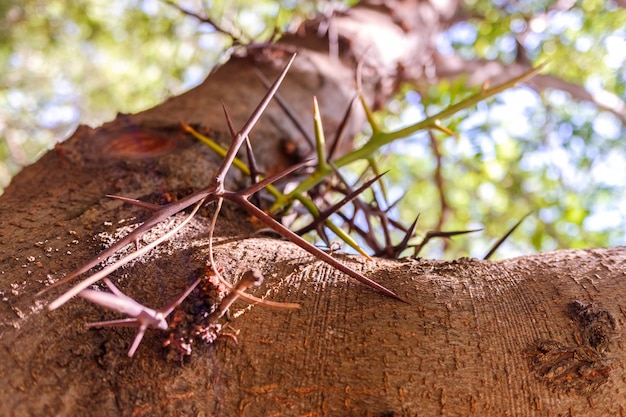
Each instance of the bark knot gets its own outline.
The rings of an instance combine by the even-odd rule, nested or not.
[[[568,392],[575,392],[582,395],[588,395],[594,392],[602,385],[607,382],[612,368],[607,354],[610,342],[616,330],[615,321],[609,312],[592,303],[587,304],[577,299],[567,305],[567,313],[574,323],[573,340],[569,343],[564,343],[554,340],[537,339],[526,350],[531,368],[537,376],[553,389]]]

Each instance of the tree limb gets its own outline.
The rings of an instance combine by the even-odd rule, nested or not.
[[[435,74],[437,79],[454,79],[460,76],[466,76],[468,84],[472,86],[481,85],[486,82],[496,84],[530,70],[530,66],[517,63],[505,64],[496,61],[480,60],[465,60],[456,55],[448,56],[436,54],[434,61]],[[626,124],[626,103],[617,95],[603,89],[594,93],[590,92],[580,85],[575,83],[569,82],[551,74],[538,74],[524,84],[538,92],[550,89],[560,90],[570,94],[573,99],[592,103],[601,109],[613,114]]]

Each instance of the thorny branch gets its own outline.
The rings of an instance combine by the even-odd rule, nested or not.
[[[302,234],[314,229],[326,245],[330,244],[327,228],[352,248],[366,257],[371,257],[359,244],[370,246],[372,255],[394,258],[402,256],[408,248],[416,248],[413,256],[417,256],[426,243],[433,238],[449,238],[469,231],[441,231],[449,210],[441,172],[441,156],[432,130],[438,130],[454,136],[453,132],[443,126],[440,119],[472,105],[536,74],[543,66],[539,67],[497,86],[489,88],[485,86],[481,91],[415,124],[396,131],[385,132],[378,124],[361,93],[354,98],[360,100],[373,133],[364,145],[342,156],[334,157],[346,126],[351,116],[354,99],[347,108],[327,154],[322,123],[315,99],[313,115],[315,130],[315,138],[311,137],[290,108],[288,104],[276,97],[287,118],[297,127],[309,144],[313,143],[317,156],[317,164],[293,190],[285,194],[274,187],[268,186],[267,190],[275,200],[269,210],[274,215],[283,214],[291,208],[295,218],[289,218],[292,223],[301,215],[312,215],[313,219],[309,225],[301,228],[296,234]],[[431,146],[437,160],[437,169],[433,177],[440,194],[441,216],[434,230],[427,232],[420,243],[411,243],[419,215],[409,228],[393,218],[395,207],[400,199],[391,204],[388,203],[385,183],[382,179],[361,187],[363,191],[369,187],[372,193],[368,201],[363,201],[355,194],[349,198],[344,198],[353,192],[339,171],[342,167],[359,159],[365,160],[368,165],[354,185],[361,183],[370,169],[376,177],[381,173],[373,153],[387,144],[420,130],[428,130],[431,136]],[[227,151],[214,141],[186,125],[185,130],[206,144],[222,158]],[[247,175],[252,175],[254,170],[236,158],[233,165]],[[357,65],[357,92],[361,89],[360,73],[362,62]],[[361,241],[354,240],[345,230],[346,224],[349,231],[356,231]],[[344,227],[340,227],[330,219],[334,213],[333,219],[342,219]],[[343,195],[343,202],[338,203],[331,193]],[[381,203],[374,186],[378,187],[383,198]],[[339,211],[349,203],[353,210]],[[258,73],[259,77],[266,87],[270,84]],[[394,244],[400,234],[400,243]],[[339,184],[335,184],[335,177],[339,179]],[[302,205],[303,210],[299,210],[298,204]]]
[[[211,184],[205,188],[175,202],[162,206],[150,205],[131,199],[120,197],[114,198],[152,210],[154,214],[135,230],[64,278],[41,291],[39,294],[72,280],[107,259],[126,246],[134,243],[138,250],[97,272],[73,287],[48,305],[49,311],[58,308],[79,293],[88,298],[93,293],[85,292],[87,287],[104,278],[117,269],[148,251],[160,243],[170,238],[190,220],[200,205],[224,199],[234,202],[256,217],[284,237],[320,259],[366,285],[388,296],[402,300],[397,294],[338,261],[291,231],[251,203],[249,199],[252,195],[268,185],[282,178],[305,165],[306,161],[252,185],[245,190],[237,192],[229,191],[224,188],[224,180],[241,146],[247,139],[248,135],[265,110],[286,75],[289,68],[295,58],[294,54],[279,76],[248,119],[243,127],[235,136]],[[139,241],[141,237],[159,223],[195,204],[195,210],[182,223],[160,238],[149,244],[139,248]],[[152,311],[153,320],[140,322],[137,316],[149,310],[119,292],[116,297],[129,305],[133,302],[140,306],[134,313],[136,319],[129,319],[139,326],[139,332],[128,354],[132,356],[146,327],[162,327],[162,322],[156,319],[157,313],[163,315],[163,311],[157,312]],[[104,298],[92,297],[92,301],[98,302]],[[235,289],[238,294],[242,291]],[[186,291],[191,292],[192,288]]]
[[[130,357],[134,353],[147,327],[164,328],[166,316],[198,285],[198,280],[165,309],[155,311],[143,306],[124,294],[106,280],[111,293],[99,293],[86,288],[175,235],[189,221],[203,203],[219,202],[211,226],[211,237],[222,200],[228,200],[238,205],[286,239],[356,280],[390,297],[403,301],[397,294],[337,260],[284,226],[251,202],[250,198],[265,187],[280,200],[276,204],[298,200],[314,214],[315,219],[299,232],[315,229],[325,238],[324,225],[337,233],[337,227],[330,222],[330,216],[336,214],[375,251],[374,255],[396,258],[408,248],[415,248],[415,257],[427,241],[434,237],[448,238],[471,231],[434,231],[427,233],[420,244],[411,244],[419,217],[407,228],[388,216],[395,204],[388,204],[380,171],[370,152],[417,129],[442,129],[438,118],[430,117],[422,122],[396,132],[384,133],[378,127],[365,103],[361,99],[372,129],[377,137],[349,155],[333,161],[326,154],[323,128],[317,107],[314,100],[314,117],[316,133],[317,166],[307,185],[299,184],[299,192],[308,192],[329,208],[321,211],[308,199],[294,191],[286,197],[270,185],[309,164],[307,160],[264,179],[256,166],[248,135],[272,100],[295,58],[295,53],[277,79],[270,87],[240,131],[236,132],[225,108],[226,118],[233,137],[231,145],[223,154],[223,161],[213,179],[207,187],[170,204],[156,205],[118,196],[109,196],[154,212],[152,216],[132,232],[64,278],[44,289],[39,294],[77,278],[130,244],[135,244],[135,251],[78,283],[48,305],[49,311],[57,308],[78,294],[91,301],[128,314],[128,319],[97,323],[99,325],[129,325],[140,328],[129,352]],[[211,310],[207,323],[216,325],[206,339],[212,341],[221,327],[216,322],[236,298],[240,297],[254,303],[260,303],[270,306],[294,308],[298,305],[271,302],[255,298],[242,290],[252,285],[251,277],[258,275],[245,276],[237,286],[233,287],[219,275],[210,245],[211,266],[225,288],[230,288],[230,294],[223,299],[221,304]],[[357,159],[366,159],[375,177],[354,190],[340,174],[337,168]],[[142,236],[158,224],[194,205],[193,212],[180,224],[156,240],[140,248],[139,242]],[[239,169],[245,168],[251,174],[252,184],[246,189],[237,192],[224,189],[225,178],[234,162]],[[484,91],[450,107],[437,115],[442,117],[500,91],[508,84],[524,79],[540,69],[536,69],[507,83]],[[352,103],[346,111],[330,153],[335,151],[351,113]],[[249,168],[235,158],[244,142],[247,148]],[[435,176],[441,193],[442,212],[447,208],[439,168]],[[328,190],[343,193],[343,199],[333,204],[326,194]],[[371,202],[363,202],[359,197],[366,189],[372,189]],[[334,186],[329,176],[333,171],[343,186]],[[352,215],[347,215],[339,210],[350,203],[353,208]],[[373,187],[377,183],[384,197],[382,205]],[[432,146],[440,165],[440,158],[434,138],[431,132]],[[363,213],[365,223],[357,224],[358,213]],[[393,244],[395,234],[403,233],[399,243]],[[292,121],[305,131],[293,115]],[[288,107],[282,102],[281,107],[288,113]],[[192,127],[184,126],[185,131],[193,131]],[[374,223],[380,224],[380,230],[375,230]],[[381,229],[383,243],[379,242]]]

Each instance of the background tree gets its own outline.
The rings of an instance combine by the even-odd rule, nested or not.
[[[145,219],[143,212],[103,198],[108,192],[149,199],[173,199],[205,186],[219,160],[185,136],[178,125],[181,120],[206,127],[215,139],[229,136],[218,106],[220,97],[226,101],[237,127],[243,123],[262,88],[251,67],[270,75],[294,46],[301,54],[281,92],[299,116],[311,113],[308,97],[315,93],[321,103],[325,130],[335,132],[352,95],[356,64],[363,59],[363,101],[376,108],[406,82],[414,84],[422,99],[428,96],[419,81],[436,79],[437,59],[431,39],[454,20],[455,3],[442,8],[425,3],[391,2],[384,6],[364,3],[347,12],[313,21],[303,32],[282,37],[278,48],[247,48],[247,58],[233,58],[198,88],[139,115],[122,116],[97,131],[82,127],[72,138],[18,177],[2,198],[2,218],[3,326],[2,347],[7,354],[3,372],[8,385],[2,401],[14,413],[70,413],[91,412],[136,414],[190,413],[239,414],[290,413],[399,415],[429,414],[610,415],[624,413],[623,346],[618,342],[622,324],[623,254],[619,249],[555,253],[498,263],[413,261],[409,262],[341,260],[397,292],[409,302],[405,305],[356,286],[286,243],[269,239],[245,239],[250,229],[236,210],[226,210],[218,227],[217,263],[233,281],[250,266],[260,266],[272,281],[260,290],[276,299],[301,302],[300,312],[284,312],[258,308],[247,314],[234,313],[242,344],[232,349],[221,340],[208,349],[195,345],[190,367],[165,362],[150,334],[134,362],[122,360],[123,343],[117,332],[86,332],[81,317],[98,317],[99,311],[76,301],[44,318],[40,300],[33,305],[33,294],[98,251],[100,245],[125,228],[122,223]],[[120,272],[121,288],[154,308],[181,291],[186,282],[206,273],[206,250],[203,239],[209,220],[199,215],[177,243]],[[275,165],[279,140],[286,136],[303,146],[280,108],[273,107],[252,135],[264,167]],[[432,153],[463,160],[454,150],[463,148],[463,140],[426,136]],[[447,103],[432,99],[422,104],[422,111],[429,115],[469,93],[448,87]],[[196,296],[186,308],[189,315],[171,319],[178,325],[193,319],[204,302]],[[447,201],[451,177],[433,189]],[[170,353],[186,348],[170,338]],[[446,61],[451,79],[456,76],[450,56]],[[477,68],[495,68],[474,58]],[[556,77],[538,77],[542,83],[555,82]],[[455,128],[454,119],[446,119],[444,128]],[[514,67],[527,65],[519,55]],[[489,76],[497,84],[497,70]]]

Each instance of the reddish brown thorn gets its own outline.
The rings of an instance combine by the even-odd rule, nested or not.
[[[114,195],[106,195],[106,197],[114,199],[133,205],[146,209],[153,211],[158,211],[163,207],[159,205],[130,198]]]
[[[418,221],[420,216],[419,213],[413,222],[406,232],[401,242],[397,245],[393,246],[389,246],[383,250],[385,251],[384,255],[385,255],[392,259],[397,259],[406,248],[407,250],[409,240],[412,238]]]
[[[185,218],[181,223],[160,237],[139,249],[125,256],[121,259],[105,267],[77,284],[48,305],[48,309],[51,311],[59,307],[81,291],[101,279],[106,277],[111,273],[129,262],[141,256],[162,242],[170,238],[184,227],[193,217],[204,200],[199,200],[190,215]],[[88,263],[59,282],[52,285],[54,286],[70,279],[91,268]],[[113,250],[110,255],[104,256],[109,250],[103,252],[102,258],[98,257],[92,266],[104,260],[117,251]],[[122,240],[128,239],[127,236]],[[130,243],[129,240],[126,244]]]
[[[306,130],[302,124],[298,119],[296,114],[292,110],[290,106],[286,102],[279,94],[276,94],[275,99],[281,108],[297,129],[302,135],[309,146],[310,150],[315,149],[315,141],[311,136]],[[255,73],[259,79],[264,85],[266,88],[270,88],[270,83],[264,76],[261,72],[255,69]]]
[[[342,272],[362,283],[384,294],[401,301],[407,302],[392,291],[343,264],[294,233],[248,201],[246,196],[236,193],[224,191],[223,198],[233,201],[263,222],[286,239],[297,245],[311,254]]]
[[[423,239],[419,244],[414,246],[414,251],[413,258],[416,258],[423,247],[433,238],[437,237],[446,238],[450,238],[457,235],[472,233],[477,232],[483,229],[472,229],[474,230],[452,231],[431,231],[427,232],[425,237]]]
[[[348,125],[352,111],[353,106],[358,96],[354,96],[350,102],[338,128],[328,154],[327,158],[327,162],[331,162],[338,148],[344,133]]]
[[[352,191],[339,202],[325,210],[321,211],[317,217],[308,225],[295,232],[297,235],[302,235],[312,230],[318,229],[332,214],[336,213],[344,206],[355,199],[375,182],[387,173],[385,172],[369,180],[356,190]]]
[[[144,306],[121,292],[108,278],[104,278],[105,283],[112,292],[97,291],[89,289],[82,290],[79,295],[89,301],[102,306],[128,315],[128,318],[101,322],[89,323],[87,327],[137,327],[138,329],[136,336],[128,352],[129,357],[133,356],[143,337],[146,329],[151,328],[157,328],[165,331],[168,327],[166,318],[195,288],[199,283],[202,278],[199,278],[181,294],[163,309],[158,310],[154,310]]]
[[[245,139],[246,151],[248,159],[248,163],[251,181],[252,185],[258,182],[258,177],[262,174],[258,168],[251,145],[248,135]],[[231,118],[226,108],[224,103],[222,102],[222,106],[229,130],[234,141],[236,136],[236,132]]]
[[[521,224],[525,219],[527,217],[533,212],[531,211],[525,215],[510,229],[508,231],[505,235],[496,242],[488,252],[483,259],[488,260],[497,250],[504,242]]]
[[[105,260],[127,245],[132,244],[136,245],[140,238],[157,224],[177,213],[204,199],[211,201],[215,200],[209,196],[212,192],[214,188],[208,187],[207,188],[183,198],[180,200],[164,206],[136,229],[84,264],[79,268],[60,280],[38,292],[35,296],[39,296],[52,288],[59,286],[72,280]]]
[[[252,185],[246,189],[238,192],[247,199],[248,198],[257,192],[271,184],[285,177],[299,169],[310,164],[313,160],[306,160],[294,165],[293,165],[282,171],[272,175],[255,184]]]
[[[240,132],[238,132],[229,148],[222,164],[216,175],[215,182],[219,188],[222,187],[225,176],[231,165],[239,149],[248,135],[263,113],[276,93],[280,85],[284,79],[296,55],[295,53],[289,61],[277,79],[272,85],[246,122]]]

